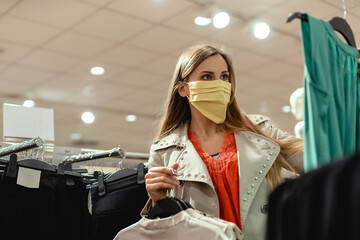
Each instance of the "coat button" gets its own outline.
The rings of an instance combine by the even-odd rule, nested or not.
[[[263,214],[268,214],[268,204],[264,204],[263,206],[262,204],[261,211]]]

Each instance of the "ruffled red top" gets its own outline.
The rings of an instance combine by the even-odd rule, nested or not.
[[[226,132],[224,138],[223,145],[216,159],[203,151],[202,147],[193,132],[189,127],[188,134],[189,140],[191,141],[199,155],[201,157],[207,168],[216,191],[218,197],[220,209],[220,218],[234,223],[241,229],[240,211],[239,202],[239,185],[238,164],[237,149],[234,134]]]

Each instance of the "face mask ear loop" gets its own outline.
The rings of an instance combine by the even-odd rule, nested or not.
[[[186,77],[182,82],[189,86],[189,82],[188,84]],[[190,103],[190,98],[187,94],[186,96],[187,98]]]

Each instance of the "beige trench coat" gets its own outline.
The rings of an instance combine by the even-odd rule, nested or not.
[[[266,227],[267,207],[267,199],[270,192],[265,176],[269,170],[280,151],[279,145],[271,140],[255,133],[243,131],[234,132],[237,147],[238,163],[239,168],[240,204],[241,223],[245,239],[250,240],[259,240],[264,239]],[[174,162],[179,162],[178,177],[183,183],[170,192],[170,196],[181,198],[187,201],[196,209],[212,216],[219,217],[219,205],[217,196],[212,182],[206,167],[188,137],[188,126],[183,126],[176,129],[167,136],[152,145],[150,152],[150,158],[148,162],[149,169],[153,167],[163,166],[170,167]],[[291,138],[292,136],[274,127],[269,119],[260,115],[249,115],[250,119],[261,127],[260,128],[274,138],[279,139]],[[303,167],[302,152],[297,152],[287,159],[295,169],[297,173],[303,173]],[[282,177],[294,177],[297,175],[282,168]],[[142,211],[142,215],[146,216],[151,207],[151,199]]]

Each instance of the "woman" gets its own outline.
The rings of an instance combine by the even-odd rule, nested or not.
[[[172,86],[168,96],[166,107],[156,142],[151,147],[149,163],[149,171],[146,177],[146,188],[151,199],[141,214],[145,215],[156,202],[166,197],[166,193],[170,191],[171,196],[186,200],[196,209],[210,215],[234,222],[241,228],[246,239],[264,239],[267,208],[266,202],[269,192],[287,177],[303,172],[302,159],[302,141],[293,137],[274,127],[269,119],[261,115],[248,116],[240,110],[235,99],[235,92],[236,84],[234,70],[229,56],[221,50],[209,45],[199,45],[187,49],[179,58],[172,80]]]

